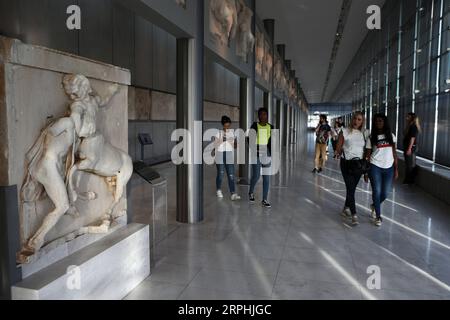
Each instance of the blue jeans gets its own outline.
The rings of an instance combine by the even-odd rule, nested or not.
[[[373,206],[375,207],[376,214],[378,218],[381,217],[381,204],[385,201],[392,190],[394,177],[394,167],[387,169],[380,168],[372,164],[369,175],[370,175],[370,178],[372,189]]]
[[[252,173],[250,189],[249,193],[253,195],[255,187],[260,178],[261,174],[262,164],[259,157],[258,156],[257,163],[258,164],[255,164],[251,165],[252,169]],[[268,175],[263,175],[263,200],[267,201],[268,199],[269,190],[270,182],[270,176]]]
[[[229,164],[227,163],[232,162],[234,161],[230,160],[232,157],[231,152],[220,152],[223,154],[223,161],[217,161],[216,166],[217,164],[217,173],[216,184],[217,190],[221,190],[223,179],[225,172],[227,173],[229,189],[231,193],[232,194],[236,193],[235,184],[235,168],[234,163]],[[219,157],[222,157],[222,155],[219,154]]]

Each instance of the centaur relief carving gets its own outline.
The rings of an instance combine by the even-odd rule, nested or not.
[[[264,37],[263,33],[258,30],[256,32],[256,50],[255,67],[256,73],[260,76],[264,75],[263,74],[263,68],[265,51],[264,46]]]
[[[238,15],[238,32],[237,51],[237,55],[247,62],[248,55],[253,52],[255,44],[255,37],[252,32],[252,23],[253,13],[251,9],[246,6],[243,0],[236,0],[236,4]]]
[[[221,45],[225,45],[229,46],[232,40],[235,38],[238,25],[238,14],[235,0],[210,0],[210,31],[212,34]]]
[[[176,0],[176,4],[183,8],[184,9],[186,9],[186,0]]]
[[[79,215],[77,207],[77,200],[86,201],[94,201],[97,197],[96,190],[79,190],[80,171],[102,177],[113,194],[113,200],[106,211],[101,214],[101,219],[94,225],[83,226],[70,237],[74,237],[89,233],[106,233],[112,223],[118,216],[113,216],[114,209],[122,197],[126,185],[131,177],[133,169],[132,161],[128,154],[112,146],[97,129],[96,121],[99,108],[106,107],[119,88],[116,84],[108,87],[108,93],[103,97],[94,92],[88,79],[82,75],[66,75],[63,79],[64,90],[70,100],[70,112],[67,116],[52,122],[42,130],[41,134],[26,156],[26,169],[24,182],[21,189],[21,205],[35,202],[47,196],[53,204],[54,208],[46,214],[38,229],[24,244],[22,249],[17,258],[19,263],[26,263],[29,257],[38,252],[45,244],[45,237],[65,214],[70,214],[76,219]],[[127,213],[122,211],[119,215]]]
[[[273,56],[271,51],[271,47],[268,42],[265,42],[265,54],[264,59],[263,74],[263,78],[268,82],[270,82],[272,74],[273,66]]]

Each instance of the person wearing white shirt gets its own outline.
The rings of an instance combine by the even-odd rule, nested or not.
[[[236,193],[235,178],[234,153],[237,143],[236,137],[232,128],[231,130],[231,120],[228,116],[223,116],[221,122],[223,126],[223,129],[219,131],[215,137],[216,163],[217,168],[216,187],[216,193],[218,198],[223,198],[223,193],[221,189],[225,172],[227,173],[229,189],[231,194],[231,201],[241,200],[240,196]]]
[[[367,156],[370,160],[371,166],[369,175],[364,176],[367,183],[370,177],[372,189],[372,196],[373,200],[372,209],[372,217],[376,226],[381,226],[382,222],[381,211],[381,205],[387,198],[392,189],[394,180],[398,179],[398,161],[396,149],[396,137],[391,131],[387,117],[383,114],[376,114],[373,119],[372,132],[367,142],[366,148],[368,151]]]
[[[365,151],[366,141],[370,133],[365,128],[365,117],[363,113],[358,111],[354,113],[349,128],[344,128],[340,133],[336,150],[335,157],[337,159],[343,158],[340,162],[342,173],[346,187],[346,195],[345,206],[342,215],[345,219],[351,217],[351,221],[353,225],[359,225],[356,209],[356,204],[355,195],[357,186],[362,177],[362,173],[352,171],[352,166],[355,159],[365,159]]]

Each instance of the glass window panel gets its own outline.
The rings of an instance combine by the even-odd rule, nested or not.
[[[441,58],[440,71],[440,91],[443,92],[448,89],[450,89],[450,52],[445,53]]]
[[[400,1],[394,4],[396,5],[389,11],[389,15],[390,14],[388,18],[389,20],[389,29],[391,32],[391,36],[392,38],[393,32],[397,33],[399,28],[400,8]]]
[[[428,42],[418,50],[417,55],[417,66],[420,67],[424,65],[429,63],[429,48],[430,42]]]
[[[403,60],[407,58],[413,54],[414,48],[414,20],[411,20],[411,22],[407,24],[403,27],[402,38],[401,56],[401,60]]]
[[[391,106],[395,105],[396,107],[396,93],[397,81],[396,79],[390,82],[389,81],[388,90],[389,88],[388,97],[388,105]]]
[[[376,50],[378,53],[379,54],[382,52],[385,47],[385,43],[383,43],[383,39],[382,32],[377,32],[376,35]]]
[[[394,133],[395,132],[396,132],[397,114],[396,109],[397,111],[397,104],[391,104],[391,102],[388,106],[388,118],[389,124]]]
[[[450,12],[450,0],[445,0],[444,7],[444,12],[446,13]]]
[[[438,48],[439,42],[439,38],[434,38],[431,43],[431,59],[436,58],[438,56],[439,56]]]
[[[416,92],[416,97],[421,96],[427,93],[427,89],[428,89],[427,85],[428,73],[428,66],[426,65],[422,65],[416,72],[416,90],[420,91],[421,92]]]
[[[370,117],[370,108],[367,108],[366,111],[366,129],[369,129],[370,127],[371,118]]]
[[[429,41],[430,26],[431,12],[431,1],[427,0],[428,1],[421,1],[422,3],[420,7],[419,8],[419,14],[418,35],[419,47],[422,47],[425,43]]]
[[[403,1],[403,22],[405,22],[411,19],[415,20],[416,12],[416,1],[410,0],[405,0],[407,1]]]
[[[442,94],[439,98],[439,109],[438,126],[436,158],[436,162],[443,165],[450,167],[450,93],[445,93],[447,94]]]
[[[419,136],[418,141],[419,150],[418,155],[425,158],[432,160],[433,158],[434,139],[435,121],[435,115],[436,107],[435,109],[436,100],[436,96],[430,96],[416,101],[416,108],[415,112],[421,120],[422,132]]]
[[[430,39],[430,34],[431,30],[430,28],[426,28],[428,29],[422,31],[418,33],[418,47],[420,48],[426,45]]]
[[[432,61],[430,67],[429,82],[428,91],[430,94],[434,94],[436,92],[436,88],[437,82],[436,84],[437,68],[437,59],[436,59]]]
[[[404,85],[400,89],[400,96],[405,97],[411,97],[412,95],[412,85],[413,81],[412,79],[413,71],[412,73],[413,65],[413,57],[410,57],[402,63],[400,71],[401,76],[404,80]]]
[[[383,86],[380,86],[379,91],[379,103],[380,105],[384,105],[386,101],[386,95],[385,97],[386,89],[384,85],[384,81],[383,83]]]
[[[440,20],[438,20],[433,26],[433,30],[431,46],[431,57],[437,57],[439,54],[438,50],[439,40],[439,36]]]
[[[441,53],[444,53],[450,51],[450,30],[445,30],[442,35],[442,44]]]
[[[400,150],[404,150],[402,141],[401,137],[403,137],[403,132],[405,128],[406,117],[408,113],[412,111],[412,99],[409,97],[405,97],[400,99],[399,108],[398,130],[398,134],[400,139],[398,139],[398,147]]]
[[[440,18],[441,1],[442,0],[433,0],[434,4],[434,12],[433,19],[434,21],[438,21]]]

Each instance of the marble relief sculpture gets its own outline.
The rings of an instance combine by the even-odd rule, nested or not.
[[[293,80],[291,80],[290,85],[290,94],[291,98],[295,100],[297,98],[296,95],[295,81]]]
[[[235,0],[210,0],[210,32],[223,47],[225,45],[230,46],[231,41],[235,38],[238,25],[238,18]]]
[[[275,85],[278,90],[282,88],[282,65],[280,60],[277,56],[274,69],[274,78]]]
[[[273,68],[273,57],[271,53],[271,48],[269,44],[269,43],[266,42],[265,47],[265,51],[263,69],[263,78],[268,82],[270,82]]]
[[[256,33],[256,54],[255,69],[257,74],[261,76],[263,75],[263,71],[264,53],[264,38],[263,33],[262,33],[258,31]]]
[[[247,62],[248,55],[253,52],[255,44],[255,37],[252,32],[251,24],[252,24],[253,13],[251,9],[246,6],[243,0],[237,0],[236,4],[238,15],[238,32],[237,51],[237,55]]]
[[[282,71],[281,80],[281,90],[284,92],[288,91],[287,90],[287,84],[288,84],[287,80],[287,76],[285,71]]]
[[[57,223],[63,215],[69,214],[75,217],[79,215],[76,205],[77,198],[83,201],[94,201],[97,197],[96,189],[78,192],[79,172],[85,172],[103,177],[114,196],[113,202],[97,224],[92,226],[85,226],[76,232],[76,236],[88,233],[103,233],[107,232],[112,221],[116,217],[112,216],[113,210],[122,197],[126,185],[131,177],[133,169],[132,161],[128,154],[112,146],[97,129],[96,122],[99,108],[106,107],[119,88],[116,84],[110,86],[107,94],[103,97],[94,92],[88,79],[82,75],[66,75],[63,79],[64,90],[70,100],[70,114],[49,124],[42,132],[40,136],[27,154],[26,159],[27,164],[24,182],[21,189],[21,200],[22,204],[36,201],[43,197],[47,196],[54,205],[54,209],[46,214],[37,231],[27,240],[18,256],[18,263],[25,263],[28,257],[39,251],[45,245],[45,237]]]
[[[290,89],[290,73],[287,68],[286,70],[285,68],[285,82],[284,89],[286,93],[286,95],[290,96],[289,95]]]
[[[176,0],[177,5],[178,5],[183,8],[186,9],[186,0]]]

